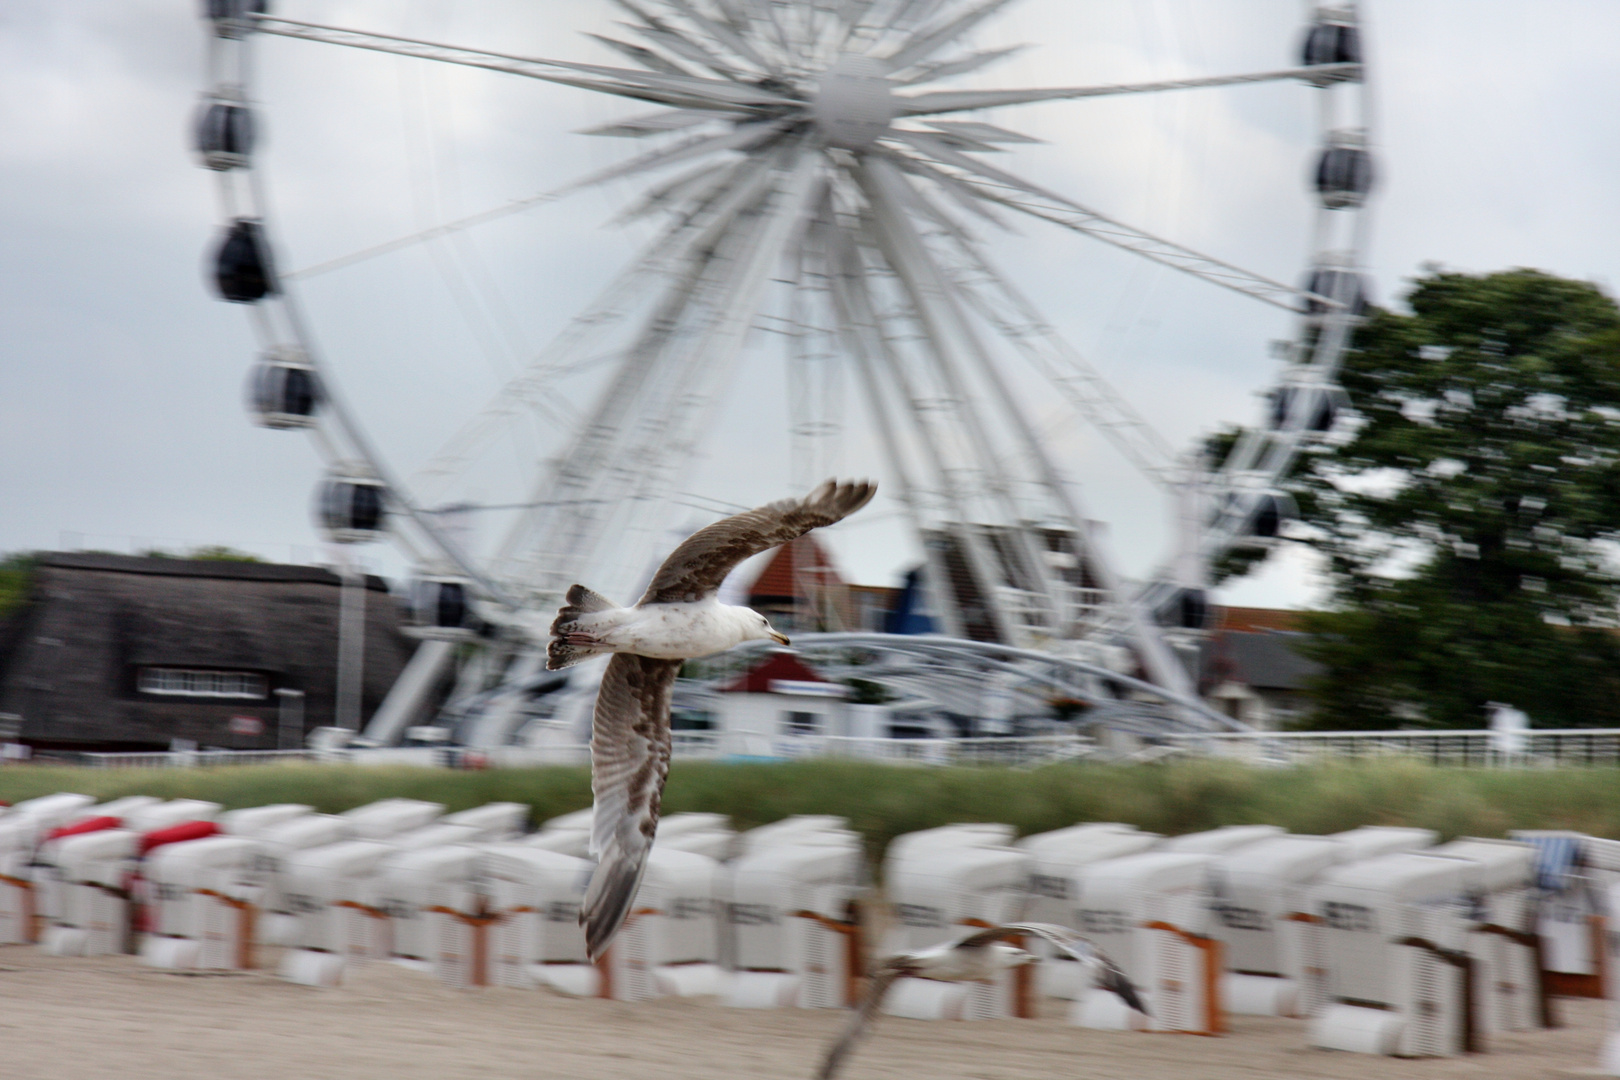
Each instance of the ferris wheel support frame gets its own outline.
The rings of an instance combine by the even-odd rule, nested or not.
[[[1021,418],[1021,409],[994,363],[989,360],[971,324],[965,319],[944,277],[924,254],[923,244],[896,196],[897,175],[894,164],[877,158],[857,169],[854,175],[866,193],[878,224],[876,239],[882,253],[904,283],[939,362],[947,371],[957,365],[978,367],[998,399],[1027,455],[1035,462],[1039,477],[1066,516],[1066,524],[1081,541],[1090,566],[1104,590],[1118,602],[1123,601],[1131,638],[1153,680],[1183,697],[1191,691],[1186,670],[1169,652],[1160,636],[1149,628],[1136,605],[1125,598],[1120,578],[1075,494],[1029,426]],[[1059,594],[1043,558],[1030,549],[1025,554],[1041,581],[1047,598]],[[1017,634],[1007,633],[1002,640],[1018,641]],[[1018,533],[1027,542],[1028,532]]]

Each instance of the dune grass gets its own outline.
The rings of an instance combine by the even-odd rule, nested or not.
[[[877,855],[895,835],[952,822],[1003,821],[1025,835],[1088,820],[1123,821],[1154,832],[1177,834],[1231,824],[1272,823],[1300,833],[1328,833],[1367,824],[1422,826],[1451,836],[1501,836],[1513,828],[1565,828],[1620,839],[1620,771],[1610,768],[1495,770],[1433,767],[1410,761],[1351,762],[1286,769],[1256,768],[1233,762],[1197,761],[1151,766],[1062,765],[1029,770],[997,768],[920,768],[845,761],[820,760],[778,764],[676,763],[665,794],[664,812],[703,811],[726,813],[742,829],[797,813],[827,813],[845,816]],[[209,799],[229,808],[295,801],[332,813],[385,797],[413,797],[444,803],[452,811],[492,801],[517,801],[531,806],[535,822],[590,805],[589,771],[575,767],[465,771],[404,767],[281,764],[165,770],[108,770],[39,766],[0,767],[0,800],[13,801],[69,789],[107,798],[130,794]]]

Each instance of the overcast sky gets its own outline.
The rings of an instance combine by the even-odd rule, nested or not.
[[[187,127],[203,81],[204,32],[191,0],[78,0],[0,5],[0,551],[80,545],[118,550],[226,543],[284,560],[322,557],[308,511],[320,464],[303,436],[253,427],[241,404],[255,349],[244,309],[215,300],[203,283],[204,256],[218,226],[211,177],[190,160]],[[1380,300],[1392,302],[1425,261],[1476,271],[1528,265],[1610,286],[1620,263],[1620,6],[1609,0],[1368,0],[1367,15],[1380,179],[1369,262]],[[647,108],[509,76],[278,39],[260,42],[264,168],[284,263],[299,267],[555,186],[634,152],[626,143],[571,133]],[[645,234],[607,226],[641,187],[628,181],[595,189],[478,232],[447,280],[443,258],[424,249],[312,282],[307,301],[336,376],[387,454],[409,473],[623,265]],[[996,162],[1137,224],[1273,276],[1295,279],[1308,255],[1306,177],[1316,139],[1311,90],[1290,84],[1006,109],[984,118],[1046,140]],[[1226,421],[1249,421],[1275,368],[1266,343],[1290,330],[1285,316],[1034,222],[990,247],[1005,271],[1177,446]],[[1304,5],[1283,0],[1022,0],[979,33],[975,45],[1032,41],[1037,47],[973,79],[978,86],[1068,85],[1291,66]],[[279,14],[533,55],[611,63],[612,56],[577,32],[611,24],[607,0],[277,0]],[[788,492],[780,355],[756,349],[689,490],[740,505]],[[1145,573],[1169,543],[1167,505],[1095,438],[1036,406],[1095,516],[1108,522],[1126,572]],[[914,558],[892,513],[878,507],[869,522],[834,539],[853,579],[886,584]],[[1229,601],[1303,606],[1314,596],[1307,566],[1286,560],[1225,594]],[[872,472],[866,436],[851,434],[839,463],[849,472]],[[467,481],[463,494],[500,497],[495,472]],[[395,572],[398,560],[374,548],[371,565]]]

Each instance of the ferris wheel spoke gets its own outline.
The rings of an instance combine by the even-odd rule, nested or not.
[[[1011,90],[939,91],[913,95],[902,99],[901,114],[908,116],[934,115],[1048,101],[1214,87],[1292,80],[1314,82],[1327,78],[1346,78],[1358,75],[1362,67],[1358,64],[1335,64],[1292,68],[1265,72],[1083,87]]]
[[[943,594],[942,583],[948,579],[941,552],[928,541],[928,528],[921,500],[898,435],[891,398],[879,374],[879,359],[886,351],[856,247],[841,230],[829,230],[831,292],[843,338],[853,360],[856,371],[866,391],[866,399],[889,465],[889,482],[904,510],[918,549],[924,552],[929,571],[930,608],[939,615],[946,633],[960,637],[966,634],[959,611]]]
[[[646,47],[608,37],[597,33],[588,33],[586,35],[648,69],[676,76],[690,77],[692,73],[668,58]]]
[[[1034,548],[1032,535],[1021,523],[1046,517],[1018,504],[1013,495],[1021,485],[1002,465],[1010,456],[998,447],[975,402],[982,401],[986,410],[1001,419],[993,428],[1009,434],[1022,456],[1034,464],[1031,487],[1042,492],[1041,500],[1060,512],[1077,538],[1085,535],[1086,522],[1072,514],[1048,453],[1035,440],[1021,408],[965,316],[949,282],[945,280],[905,212],[905,190],[911,184],[891,161],[877,156],[855,171],[855,176],[873,209],[876,243],[904,286],[937,366],[952,397],[960,403],[960,413],[980,464],[992,471],[989,487],[1000,507],[1001,519],[1014,527],[1005,532],[1002,563],[1008,572],[1001,578],[1013,589],[1025,592],[1036,604],[1022,612],[1011,610],[1007,595],[992,592],[985,598],[998,609],[998,620],[1018,638],[1041,629],[1056,633],[1060,619],[1053,602],[1058,594],[1051,568]],[[970,381],[989,390],[982,395],[970,389]]]
[[[930,129],[952,135],[958,135],[996,147],[1000,144],[1040,144],[1040,139],[984,122],[942,120],[940,121],[924,121]]]
[[[947,268],[961,294],[979,314],[1022,353],[1034,368],[1067,399],[1071,406],[1103,434],[1145,477],[1164,488],[1173,489],[1184,480],[1184,472],[1169,442],[1077,351],[1057,332],[973,244],[962,242],[957,249],[967,265]]]
[[[597,136],[637,138],[667,133],[704,123],[727,119],[729,114],[709,110],[687,109],[663,109],[654,113],[644,114],[599,126],[580,130],[578,134]]]
[[[999,371],[980,348],[972,347],[973,331],[953,308],[949,284],[939,277],[937,268],[921,249],[920,239],[910,232],[904,216],[896,216],[890,194],[894,185],[907,183],[891,160],[876,156],[855,174],[879,215],[878,241],[886,245],[885,258],[901,260],[894,268],[907,280],[906,284],[922,310],[928,335],[937,345],[961,349],[970,365],[976,360],[979,371],[1011,422],[1012,434],[1023,442],[1023,452],[1037,467],[1037,479],[1081,545],[1091,570],[1107,595],[1121,607],[1130,635],[1155,682],[1178,691],[1189,690],[1187,672],[1170,652],[1156,628],[1129,598],[1108,554],[1079,501],[1072,484],[1062,477],[1020,411]],[[1038,558],[1031,569],[1041,581],[1049,572]],[[1027,530],[1018,531],[1027,539]]]
[[[688,43],[690,48],[714,59],[717,68],[732,71],[732,77],[751,81],[758,79],[760,75],[779,76],[783,71],[783,61],[769,57],[743,34],[734,29],[727,20],[712,18],[696,9],[688,0],[663,0],[672,10],[709,36],[717,48],[710,47],[666,21],[650,21],[647,25],[665,33],[679,35]],[[753,66],[754,71],[741,70],[725,60],[721,54],[726,51]]]
[[[792,99],[748,85],[723,80],[502,54],[393,35],[330,26],[268,15],[255,15],[257,29],[263,33],[389,53],[509,73],[570,86],[683,107],[747,109],[795,104]]]
[[[428,241],[444,237],[561,199],[576,190],[632,173],[665,167],[706,153],[750,149],[755,145],[755,138],[768,139],[779,127],[766,132],[751,128],[739,129],[720,135],[704,135],[654,152],[569,183],[563,187],[520,199],[293,271],[280,275],[286,281],[305,280],[348,267]],[[715,113],[695,111],[680,126],[692,126],[716,118]],[[652,116],[640,120],[622,122],[621,126],[648,122],[647,133],[652,133]],[[610,127],[586,132],[592,134],[614,134]],[[680,113],[656,114],[673,120],[682,119]],[[677,124],[665,125],[662,130],[674,130]],[[712,174],[712,166],[703,171]]]
[[[504,584],[487,573],[472,560],[467,552],[443,530],[424,507],[410,496],[356,420],[354,413],[328,371],[322,378],[323,401],[336,432],[375,473],[388,490],[388,497],[401,517],[427,541],[427,546],[446,557],[479,584],[494,601],[511,607],[514,601]],[[282,297],[282,306],[294,337],[307,356],[314,360],[317,356],[307,322],[294,296],[287,294]],[[401,536],[401,541],[409,547],[409,541]]]
[[[966,228],[916,186],[912,184],[900,184],[895,186],[895,193],[920,217],[934,224],[940,232],[959,244],[969,244],[972,239]]]
[[[977,5],[961,12],[937,28],[920,31],[894,53],[883,58],[891,73],[899,73],[919,62],[926,60],[937,51],[966,34],[975,26],[1007,5],[1012,0],[984,0]]]
[[[893,159],[898,166],[909,173],[927,180],[966,210],[1003,230],[1012,231],[1012,226],[979,192],[974,186],[918,157],[906,154],[894,154]]]
[[[1309,301],[1332,307],[1343,307],[1338,302],[1239,267],[1122,223],[957,151],[932,133],[895,129],[893,138],[907,143],[937,162],[978,176],[978,182],[962,179],[979,197],[1084,234],[1242,294],[1293,312]]]
[[[663,168],[701,156],[729,151],[743,152],[760,149],[792,126],[792,120],[782,119],[744,124],[724,133],[699,135],[653,151],[571,182],[555,192],[557,197],[609,181]]]
[[[551,405],[552,387],[557,379],[592,362],[592,345],[629,315],[649,285],[668,269],[670,245],[685,227],[671,227],[644,249],[641,254],[548,344],[523,371],[507,382],[486,406],[443,445],[413,477],[413,490],[440,483],[463,470],[502,431],[504,422],[528,410],[547,410]],[[577,430],[584,421],[576,414],[559,416],[566,430]]]
[[[710,258],[712,254],[734,229],[744,214],[756,212],[771,199],[776,168],[784,164],[790,150],[771,159],[758,159],[745,162],[746,168],[738,169],[733,183],[714,187],[712,199],[691,220],[691,226],[670,242],[671,256],[676,262],[699,264]]]
[[[280,275],[286,281],[305,280],[348,267],[428,241],[446,236],[556,201],[577,190],[631,174],[666,167],[694,157],[730,150],[749,150],[778,133],[784,125],[745,126],[720,135],[704,135],[659,150],[569,183],[563,187],[521,199],[306,267]],[[703,172],[712,173],[712,165]]]
[[[613,219],[611,225],[622,226],[665,211],[675,214],[681,219],[690,220],[704,212],[722,192],[732,187],[738,177],[757,168],[760,160],[746,157],[719,167],[709,161],[680,173],[669,180],[650,189]]]
[[[948,631],[966,636],[968,619],[959,586],[954,581],[941,540],[946,537],[961,559],[979,597],[993,598],[997,577],[993,572],[994,557],[974,522],[983,518],[971,505],[972,495],[966,490],[967,472],[952,465],[951,435],[959,433],[960,425],[952,425],[909,368],[895,345],[906,336],[892,324],[901,317],[915,323],[917,315],[909,307],[896,314],[885,314],[873,291],[874,275],[859,256],[847,260],[841,277],[855,321],[852,328],[871,342],[865,354],[887,376],[899,401],[898,414],[911,420],[911,431],[930,470],[933,513],[926,512],[921,498],[913,497],[913,512],[931,573],[937,575],[929,588]],[[1004,610],[992,600],[984,606],[998,633],[1010,638],[1013,629],[1006,623]]]
[[[941,6],[942,0],[887,0],[872,0],[861,16],[860,26],[896,34],[904,34],[915,30]]]
[[[729,19],[715,19],[699,11],[687,0],[667,0],[671,7],[713,35],[716,41],[736,55],[748,61],[764,72],[775,73],[779,71],[779,66],[769,61],[734,28]]]
[[[636,33],[652,44],[659,45],[692,63],[708,70],[718,76],[736,82],[744,80],[750,74],[729,63],[661,20],[648,16],[648,24],[633,27]]]
[[[556,200],[562,196],[556,192],[546,192],[517,200],[379,244],[280,275],[283,281],[306,280],[410,247],[416,244],[446,236],[479,225],[513,215]]]
[[[912,74],[892,79],[896,85],[915,85],[968,74],[1024,51],[1028,46],[1017,45],[994,49],[984,50],[954,60],[934,62],[913,65]]]
[[[754,320],[771,271],[813,212],[821,168],[814,155],[799,147],[757,224],[726,231],[729,244],[716,244],[667,295],[645,325],[644,339],[607,388],[566,456],[558,461],[533,501],[550,506],[551,513],[529,515],[515,525],[502,547],[503,560],[529,549],[558,553],[557,573],[566,576],[598,551],[608,516],[641,488],[650,467],[656,471],[685,461],[702,425],[688,422],[714,394],[703,383],[730,369]]]

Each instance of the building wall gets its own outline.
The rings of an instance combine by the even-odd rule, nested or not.
[[[739,693],[724,693],[716,718],[717,731],[723,734],[760,736],[772,740],[790,735],[783,714],[794,712],[814,714],[817,718],[816,735],[841,735],[846,733],[846,703],[838,698],[771,693]]]
[[[305,692],[303,730],[333,723],[341,587],[337,576],[318,568],[87,555],[53,555],[41,560],[31,598],[0,641],[0,711],[22,716],[22,740],[40,748],[165,748],[177,737],[206,746],[271,749],[278,744],[278,698],[271,692],[261,700],[158,696],[139,690],[138,675],[146,667],[262,674],[267,692],[284,687]],[[378,706],[416,644],[400,634],[398,611],[380,578],[367,581],[362,716],[367,718]],[[263,727],[259,735],[231,731],[233,717],[251,718]]]

